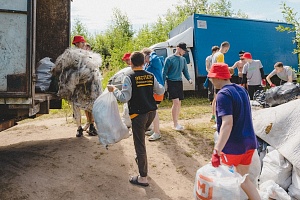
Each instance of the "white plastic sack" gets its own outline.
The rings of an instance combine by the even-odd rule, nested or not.
[[[221,165],[216,168],[209,163],[198,169],[196,175],[195,179],[194,192],[194,196],[195,200],[208,200],[210,199],[217,200],[240,199],[240,192],[241,188],[240,187],[241,183],[245,180],[246,175],[242,177],[241,175],[235,172],[231,172],[228,167]]]
[[[123,111],[121,117],[122,122],[129,128],[132,127],[132,124],[129,114],[128,104],[126,103],[124,103],[123,106]]]
[[[296,199],[300,199],[300,170],[295,167],[293,167],[292,176],[292,183],[288,189],[288,194],[292,197]]]
[[[300,98],[275,107],[267,108],[259,110],[253,110],[252,114],[253,118],[253,124],[256,135],[269,144],[275,148],[290,162],[300,170],[300,158],[299,154],[300,150],[300,139],[299,135],[300,129],[299,123],[300,125]]]
[[[44,92],[48,90],[50,86],[52,74],[51,72],[55,65],[50,59],[49,57],[45,57],[38,62],[38,66],[36,72],[37,76],[37,80],[35,84],[35,89],[38,91]]]
[[[288,161],[275,149],[270,152],[269,151],[263,159],[263,164],[262,171],[260,177],[260,184],[270,180],[272,180],[281,187],[285,190],[287,190],[289,186],[290,186],[292,181],[291,177],[292,173],[292,166],[290,162]]]
[[[119,89],[120,90],[122,89],[122,85],[124,77],[131,72],[132,72],[132,71],[131,67],[126,67],[122,69],[112,76],[108,82],[109,82],[109,84],[113,85]]]
[[[282,188],[272,180],[268,180],[260,185],[260,191],[261,199],[264,200],[269,200],[270,198],[278,200],[291,200],[291,198],[283,188]]]
[[[99,138],[99,140],[102,144],[106,146],[109,144],[117,143],[121,140],[129,137],[129,130],[125,124],[121,121],[121,118],[119,112],[117,101],[115,97],[112,92],[108,92],[107,88],[96,100],[94,103],[92,112],[93,114],[96,125]]]

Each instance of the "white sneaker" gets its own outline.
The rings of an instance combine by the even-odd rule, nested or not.
[[[156,133],[154,132],[149,138],[148,140],[150,141],[154,141],[160,139],[161,137],[162,136],[158,133]]]
[[[184,130],[184,127],[178,124],[176,125],[178,126],[172,128],[177,131],[181,131]]]
[[[83,131],[87,131],[87,129],[88,129],[90,124],[88,123],[87,123],[82,127]]]
[[[149,130],[145,132],[145,135],[150,136],[154,133],[154,130]]]
[[[217,130],[217,124],[215,124],[212,126],[212,130],[213,129]]]

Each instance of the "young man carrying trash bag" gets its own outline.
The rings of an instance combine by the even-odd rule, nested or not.
[[[253,127],[251,110],[249,96],[245,88],[230,82],[231,75],[228,68],[228,65],[224,63],[214,63],[208,75],[215,88],[219,90],[216,96],[216,106],[217,130],[219,135],[217,143],[215,145],[212,156],[212,167],[218,167],[221,163],[230,166],[234,166],[237,172],[243,176],[248,173],[254,151],[257,147],[257,142]],[[260,198],[259,194],[254,184],[250,180],[248,175],[245,180],[240,186],[251,200],[259,200]]]
[[[113,92],[114,96],[120,101],[124,103],[128,102],[129,113],[132,123],[132,128],[134,144],[135,149],[137,158],[137,162],[139,170],[139,175],[131,177],[129,181],[131,184],[143,186],[145,187],[149,185],[147,177],[148,173],[148,166],[146,149],[145,138],[145,132],[146,130],[152,122],[156,114],[157,106],[154,98],[153,93],[159,94],[163,94],[165,90],[163,86],[159,84],[157,80],[153,74],[148,72],[143,69],[144,61],[144,55],[140,52],[133,52],[130,57],[131,63],[131,67],[133,71],[124,77],[122,84],[122,91],[113,85],[108,85],[107,87],[109,92]]]

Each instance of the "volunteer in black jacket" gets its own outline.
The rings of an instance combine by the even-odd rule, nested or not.
[[[124,79],[122,83],[122,90],[117,89],[114,85],[108,85],[107,87],[110,92],[113,92],[116,98],[123,103],[128,102],[129,113],[132,123],[132,128],[134,144],[137,158],[137,162],[139,170],[140,175],[131,177],[129,181],[130,183],[142,186],[148,186],[149,184],[147,179],[148,167],[146,150],[145,141],[145,132],[152,122],[156,114],[157,106],[153,94],[162,94],[166,91],[163,86],[159,84],[155,77],[152,73],[148,72],[143,69],[144,61],[144,55],[140,52],[133,52],[130,57],[131,61],[131,67],[133,71],[128,74]]]

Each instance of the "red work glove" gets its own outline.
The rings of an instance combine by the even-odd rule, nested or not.
[[[264,79],[263,78],[261,82],[263,87],[266,87],[266,80]]]
[[[272,87],[276,87],[276,85],[272,83],[270,86]]]
[[[218,167],[220,164],[220,156],[218,154],[217,150],[214,150],[212,155],[211,162],[213,167]]]

